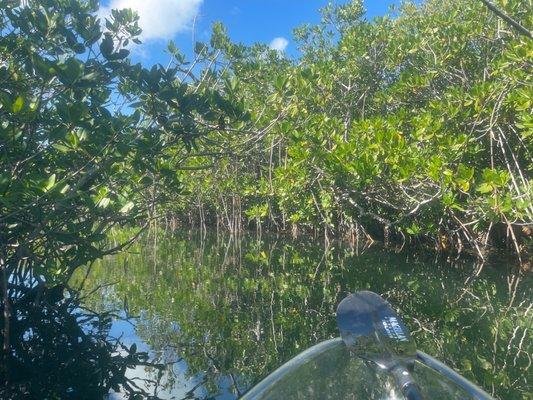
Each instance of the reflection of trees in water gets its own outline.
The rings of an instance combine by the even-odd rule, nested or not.
[[[147,244],[135,248],[137,254],[121,255],[99,264],[90,278],[94,284],[118,280],[110,295],[117,304],[127,303],[128,311],[137,315],[143,311],[137,325],[137,333],[155,349],[163,351],[169,345],[187,362],[189,376],[200,374],[205,378],[206,393],[213,395],[221,392],[221,382],[230,383],[233,392],[238,393],[302,350],[319,341],[337,335],[333,316],[336,304],[349,290],[368,289],[384,294],[406,319],[421,349],[439,358],[488,390],[505,399],[519,399],[526,395],[528,386],[526,378],[530,363],[527,328],[530,324],[530,303],[527,288],[531,286],[503,270],[486,267],[478,276],[472,277],[472,266],[468,262],[449,264],[372,248],[357,255],[349,249],[331,247],[326,253],[313,242],[290,242],[265,238],[262,242],[248,238],[223,240],[208,235],[204,241],[196,241],[193,237],[161,239],[156,248]],[[92,299],[96,308],[102,299]]]
[[[102,399],[111,391],[121,392],[128,398],[147,398],[147,393],[138,382],[127,377],[127,370],[144,365],[156,370],[164,367],[148,361],[148,353],[136,351],[136,346],[125,347],[120,340],[108,337],[112,319],[109,313],[96,313],[80,307],[75,295],[63,299],[63,286],[50,289],[42,289],[38,305],[31,293],[12,301],[10,331],[10,349],[9,356],[3,360],[0,370],[0,399]]]

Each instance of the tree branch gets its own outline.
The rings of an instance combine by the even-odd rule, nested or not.
[[[521,34],[533,40],[533,34],[526,28],[506,14],[498,8],[488,0],[481,0],[485,5],[488,8],[518,31]]]

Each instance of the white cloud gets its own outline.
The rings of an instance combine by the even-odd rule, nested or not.
[[[240,15],[242,12],[242,10],[237,6],[233,6],[230,11],[230,14],[236,16],[236,15]]]
[[[287,39],[283,37],[276,37],[271,41],[270,46],[269,44],[270,49],[276,50],[280,52],[284,52],[287,47],[289,43]]]
[[[109,6],[101,8],[99,14],[101,18],[110,15],[110,9],[116,9],[131,8],[139,14],[139,25],[143,31],[140,38],[144,41],[160,39],[168,40],[173,38],[177,33],[185,31],[190,28],[196,15],[197,15],[204,0],[111,0]]]

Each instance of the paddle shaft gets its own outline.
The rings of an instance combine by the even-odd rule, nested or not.
[[[422,400],[424,399],[420,392],[418,385],[414,381],[414,380],[409,372],[404,368],[400,366],[397,366],[390,371],[391,375],[395,378],[398,386],[407,400]]]
[[[416,384],[410,384],[403,389],[403,393],[407,400],[423,400],[423,398],[421,394],[419,389]]]

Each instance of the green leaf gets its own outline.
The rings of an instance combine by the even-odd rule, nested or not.
[[[492,364],[487,360],[481,356],[479,355],[477,355],[478,363],[481,368],[488,371],[492,369]]]
[[[128,57],[130,53],[130,51],[126,49],[121,49],[117,54],[117,58],[119,59],[123,59]]]
[[[406,228],[406,232],[411,235],[416,235],[420,234],[422,230],[421,227],[414,223],[410,226],[411,227]]]
[[[43,187],[43,191],[48,192],[49,190],[53,188],[56,182],[56,174],[52,174],[44,183]]]
[[[92,73],[85,74],[82,79],[86,81],[93,81],[93,82],[97,80],[97,78],[101,75],[97,72],[90,72]]]
[[[77,149],[79,142],[79,141],[78,137],[76,133],[71,131],[71,132],[68,133],[66,138],[72,149]]]
[[[12,108],[13,113],[18,113],[23,109],[24,103],[24,98],[20,96],[19,95],[13,103]]]
[[[464,164],[459,164],[457,171],[457,176],[459,179],[467,181],[473,178],[474,174],[474,168],[465,166]]]
[[[118,211],[123,214],[127,214],[134,206],[134,203],[131,201],[129,201]]]
[[[61,187],[60,193],[63,194],[67,193],[70,188],[70,185],[68,184],[63,184],[62,189]]]
[[[76,80],[77,79],[81,76],[83,70],[83,66],[82,62],[75,58],[71,58],[69,59],[68,59],[66,63],[65,62],[67,68],[65,72],[67,77],[72,81]]]
[[[106,208],[107,208],[111,201],[112,200],[108,197],[105,197],[101,199],[96,203],[97,207],[105,209]]]
[[[114,44],[112,36],[108,33],[106,33],[105,36],[100,45],[100,50],[102,54],[105,58],[109,58],[113,52],[114,46]]]
[[[178,49],[173,41],[172,40],[168,43],[167,47],[167,51],[172,55],[178,52]]]
[[[199,55],[207,49],[207,45],[201,42],[197,42],[195,43],[194,52]]]
[[[491,184],[487,183],[483,183],[477,187],[476,191],[481,193],[484,194],[489,193],[493,191],[493,187]]]
[[[472,369],[472,362],[468,359],[464,358],[466,359],[462,359],[461,362],[462,369],[465,371],[471,371]]]
[[[53,143],[55,144],[52,144],[52,147],[61,152],[64,153],[71,151],[72,150],[68,147],[62,144],[57,143]]]
[[[84,66],[81,61],[73,57],[68,59],[63,63],[57,64],[58,70],[58,74],[61,79],[63,83],[69,85],[73,83],[82,76]]]

